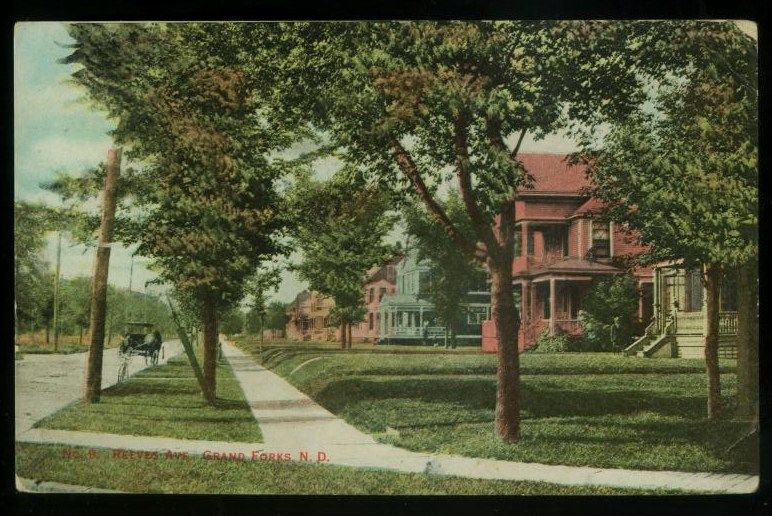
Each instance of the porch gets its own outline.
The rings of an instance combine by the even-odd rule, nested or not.
[[[706,317],[703,301],[705,294],[699,270],[681,268],[676,265],[655,268],[653,318],[641,337],[624,350],[627,355],[643,357],[673,357],[702,358],[704,354],[704,340]],[[736,294],[732,280],[728,278],[723,282],[719,303],[719,356],[725,358],[736,358],[737,314],[735,299]]]

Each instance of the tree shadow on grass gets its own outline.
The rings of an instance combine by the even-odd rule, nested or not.
[[[534,418],[581,416],[623,415],[646,411],[654,412],[662,415],[701,419],[705,409],[705,397],[701,395],[663,395],[644,389],[598,391],[589,389],[559,388],[544,385],[532,386],[524,381],[521,385],[521,411]],[[375,379],[354,377],[328,383],[314,398],[332,412],[339,412],[350,403],[365,400],[411,399],[434,403],[449,403],[473,410],[484,409],[493,410],[495,406],[496,384],[494,379],[474,378],[431,378]]]
[[[727,463],[728,470],[752,472],[757,455],[753,443],[736,452],[727,453],[726,449],[743,434],[743,424],[727,420],[705,421],[706,396],[695,394],[668,394],[644,388],[621,390],[580,389],[573,385],[561,388],[555,383],[531,385],[524,381],[521,385],[521,409],[527,426],[531,426],[538,434],[537,441],[543,443],[607,446],[628,445],[681,447],[691,445],[701,448],[706,455]],[[439,379],[427,378],[375,379],[368,377],[355,377],[328,383],[315,399],[334,413],[355,413],[358,424],[368,426],[385,426],[422,433],[433,431],[453,432],[452,427],[458,427],[460,432],[456,437],[464,440],[462,427],[490,423],[493,418],[496,385],[493,379],[475,378]],[[459,418],[458,411],[469,411],[469,418]],[[404,411],[398,410],[400,399],[406,403]],[[489,413],[490,419],[480,415],[481,411]]]

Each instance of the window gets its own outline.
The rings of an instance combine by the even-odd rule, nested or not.
[[[514,256],[520,256],[522,252],[522,232],[520,228],[516,228],[514,239]]]
[[[608,222],[597,221],[593,221],[592,226],[592,240],[595,257],[600,258],[606,258],[610,257],[610,227]]]
[[[378,300],[381,301],[383,297],[387,292],[387,290],[385,287],[381,287],[379,290],[379,296]]]
[[[373,302],[374,298],[374,294],[375,290],[372,286],[369,290],[369,297],[368,302]]]
[[[737,311],[737,293],[736,282],[737,278],[735,274],[728,273],[722,280],[720,295],[720,310],[725,311]]]
[[[534,234],[533,230],[528,232],[527,245],[527,255],[529,256],[533,256],[534,254]]]
[[[371,311],[369,314],[369,330],[373,330],[374,326],[374,315]]]
[[[685,280],[686,286],[686,304],[685,311],[692,312],[698,312],[702,310],[703,300],[703,287],[701,279],[701,273],[699,269],[695,269],[687,271]]]
[[[488,308],[486,307],[470,306],[472,307],[468,307],[467,316],[467,324],[472,325],[481,325],[483,321],[487,319],[488,313]]]

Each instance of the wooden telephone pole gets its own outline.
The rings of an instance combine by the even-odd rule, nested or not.
[[[110,250],[109,246],[112,240],[117,200],[118,181],[120,172],[121,150],[113,148],[108,151],[105,184],[103,193],[102,208],[102,216],[92,282],[92,293],[90,327],[91,340],[86,371],[86,375],[84,399],[85,403],[98,403],[100,398],[102,379],[102,368],[105,332],[105,322],[107,298],[107,283],[109,266]]]

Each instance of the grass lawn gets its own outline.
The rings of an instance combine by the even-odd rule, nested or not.
[[[483,354],[359,352],[355,353],[298,346],[265,346],[262,351],[252,341],[240,340],[238,345],[331,411],[383,441],[414,450],[541,463],[641,469],[726,472],[756,472],[758,452],[753,442],[727,453],[726,449],[745,432],[746,425],[728,420],[706,422],[706,380],[703,361],[684,359],[643,359],[610,354],[521,354],[522,380],[521,411],[523,417],[521,442],[513,446],[502,443],[493,434],[496,356]],[[734,361],[722,361],[722,388],[728,404],[735,389]]]
[[[135,435],[148,435],[192,439],[248,442],[261,442],[262,438],[258,424],[254,419],[227,362],[221,360],[217,372],[218,407],[210,407],[204,402],[197,382],[186,357],[182,355],[171,359],[167,364],[145,369],[126,381],[104,390],[99,404],[87,405],[80,402],[65,408],[38,422],[35,427]]]
[[[109,450],[98,450],[95,458],[86,458],[87,449],[50,445],[18,443],[16,447],[16,473],[22,477],[131,492],[152,493],[273,494],[420,494],[519,495],[686,494],[681,492],[650,490],[632,490],[603,487],[582,487],[564,486],[539,482],[520,482],[458,478],[351,468],[347,467],[286,462],[205,460],[198,457],[183,459],[113,459]],[[77,449],[81,458],[64,458],[64,451]]]
[[[264,343],[265,347],[281,347],[311,349],[333,351],[340,351],[348,353],[394,353],[398,354],[405,353],[415,354],[438,353],[469,354],[479,354],[479,348],[475,346],[458,346],[454,349],[445,349],[444,346],[423,345],[419,342],[408,344],[376,344],[372,342],[353,342],[352,349],[341,350],[339,342],[329,341],[301,341],[290,339],[265,339]],[[236,336],[229,339],[241,342],[256,348],[260,348],[260,338],[256,336]]]

